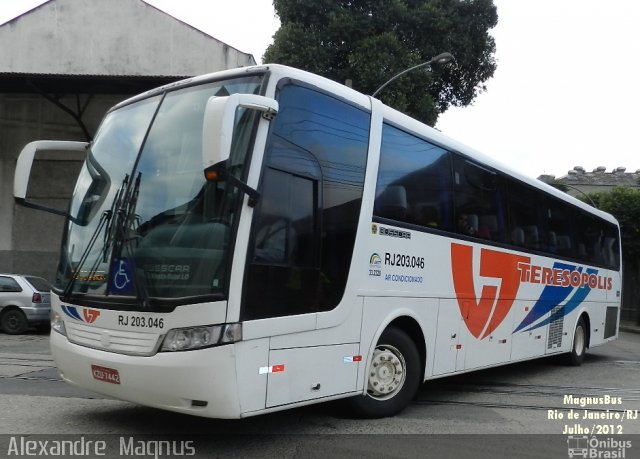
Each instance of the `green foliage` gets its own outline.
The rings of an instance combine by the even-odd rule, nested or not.
[[[640,189],[621,187],[617,187],[608,192],[598,193],[592,193],[588,195],[594,202],[598,208],[613,215],[620,222],[623,254],[624,259],[640,261]]]
[[[401,71],[429,60],[436,55],[446,51],[455,55],[456,62],[441,68],[434,66],[431,73],[418,70],[411,72],[390,84],[378,95],[382,101],[424,122],[434,125],[439,113],[443,113],[449,106],[464,106],[470,104],[480,91],[485,90],[483,83],[493,75],[496,65],[494,57],[495,41],[487,32],[497,24],[497,12],[492,0],[273,0],[274,7],[281,21],[281,27],[274,36],[274,41],[266,51],[262,61],[286,64],[316,73],[342,83],[348,79],[352,79],[354,88],[366,94],[371,94],[382,84]]]

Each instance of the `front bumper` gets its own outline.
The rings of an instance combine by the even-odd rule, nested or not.
[[[51,332],[51,351],[62,378],[66,381],[77,386],[115,398],[147,406],[204,417],[223,418],[241,418],[241,412],[237,388],[234,344],[192,351],[159,353],[148,357],[132,356],[92,349],[74,344],[69,342],[66,337],[56,332]],[[92,370],[92,365],[118,370],[119,384],[95,379]]]

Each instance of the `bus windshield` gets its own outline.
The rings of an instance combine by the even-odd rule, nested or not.
[[[203,171],[202,150],[203,115],[208,99],[213,96],[224,96],[234,93],[259,93],[263,76],[248,76],[168,91],[115,109],[105,118],[93,142],[79,176],[70,206],[70,213],[74,218],[66,223],[54,289],[67,298],[79,295],[109,297],[121,304],[141,304],[160,298],[193,303],[193,297],[210,296],[205,301],[225,298],[229,263],[229,251],[234,239],[233,230],[243,194],[227,181],[206,182]],[[241,180],[244,176],[253,128],[259,118],[249,111],[239,111],[236,121],[234,141],[227,171]]]

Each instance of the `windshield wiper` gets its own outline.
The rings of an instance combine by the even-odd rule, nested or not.
[[[100,262],[107,263],[109,255],[111,253],[111,266],[115,265],[114,261],[120,259],[123,249],[126,248],[128,258],[133,261],[134,257],[129,243],[135,239],[128,236],[129,232],[136,227],[136,223],[139,219],[135,212],[139,190],[141,174],[139,173],[132,186],[128,173],[124,178],[120,187],[116,193],[110,209],[104,212],[85,249],[71,278],[65,287],[62,300],[68,302],[76,281],[80,278],[92,279],[97,271]],[[134,287],[136,291],[136,297],[141,300],[143,308],[147,308],[149,304],[149,297],[146,287],[146,280],[141,275],[138,269],[133,269]],[[103,245],[91,268],[86,276],[81,276],[81,272],[98,237],[104,227]],[[109,287],[107,286],[106,295],[109,295]],[[106,272],[111,275],[110,269]]]
[[[103,241],[103,248],[102,259],[103,263],[107,263],[107,258],[112,244],[115,238],[114,229],[116,227],[115,223],[116,219],[110,219],[106,228]],[[110,209],[108,212],[111,216],[116,215],[118,210],[120,207],[128,186],[129,180],[129,175],[126,174],[120,187],[116,193]]]
[[[114,261],[122,261],[122,252],[126,249],[126,254],[132,266],[133,282],[136,293],[136,298],[141,301],[141,305],[144,310],[149,308],[149,296],[146,284],[146,277],[143,270],[139,269],[135,264],[134,255],[131,246],[131,242],[137,240],[139,236],[129,236],[140,226],[139,221],[139,216],[135,213],[139,192],[141,177],[141,173],[139,172],[133,183],[129,184],[129,176],[126,176],[116,198],[112,207],[115,217],[109,229],[105,234],[105,238],[109,238],[105,243],[105,247],[113,245],[113,250],[111,254],[111,270],[115,266]],[[106,290],[108,295],[109,289]]]
[[[97,257],[86,278],[91,280],[97,270],[101,258],[104,264],[107,262],[107,255],[111,246],[111,242],[113,239],[112,233],[114,226],[114,217],[116,209],[118,209],[127,189],[129,181],[129,176],[127,173],[113,201],[111,208],[103,213],[100,220],[89,241],[89,243],[83,252],[70,280],[65,287],[61,299],[68,302],[74,286],[80,275],[81,271],[102,229],[105,228],[105,232],[103,240],[103,246],[101,250],[101,254]]]

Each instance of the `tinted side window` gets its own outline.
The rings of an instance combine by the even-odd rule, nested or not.
[[[0,276],[0,292],[21,292],[22,288],[20,286],[13,278],[2,276]]]
[[[549,244],[549,236],[546,232],[544,224],[545,220],[544,215],[544,195],[534,189],[513,180],[508,180],[509,237],[510,243],[516,246],[534,250],[540,250],[555,253],[556,249],[555,244]]]
[[[571,259],[584,264],[604,266],[614,269],[619,269],[619,240],[616,226],[574,206],[511,178],[506,178],[508,192],[509,242],[518,248],[523,248],[542,253],[552,257],[556,256]]]
[[[577,213],[574,208],[559,200],[547,196],[545,213],[546,221],[546,228],[549,242],[548,247],[549,252],[556,253],[561,256],[571,258],[578,258],[577,242],[575,235],[577,229],[578,222],[576,221]]]
[[[447,151],[421,139],[391,126],[384,124],[383,129],[380,162],[377,182],[374,215],[408,223],[450,231],[452,223],[451,159]]]
[[[340,302],[347,282],[360,211],[369,136],[369,115],[359,109],[328,95],[292,84],[281,87],[278,97],[280,109],[272,124],[265,154],[263,173],[259,189],[262,197],[254,215],[242,309],[241,320],[291,315],[332,309]],[[273,241],[262,241],[270,232],[273,236]],[[280,230],[270,222],[280,220]]]
[[[601,248],[602,252],[603,261],[606,267],[617,270],[620,268],[620,242],[618,228],[614,225],[606,222],[604,229],[604,237]]]
[[[503,201],[504,192],[501,177],[496,173],[461,157],[454,155],[454,179],[456,224],[455,229],[459,234],[495,241],[506,242],[505,219],[505,209]]]
[[[253,261],[260,263],[278,264],[288,266],[312,266],[316,265],[314,232],[316,228],[317,214],[317,180],[307,178],[271,168],[267,168],[264,175],[264,189],[271,191],[263,196],[256,220],[256,235],[254,239]]]
[[[538,189],[454,153],[450,153],[420,138],[384,123],[374,211],[375,216],[400,222],[451,231],[460,235],[511,245],[515,248],[578,261],[584,263],[619,269],[619,238],[616,226],[554,197]]]
[[[550,253],[556,253],[561,256],[576,260],[580,263],[603,266],[617,270],[620,266],[619,236],[616,226],[584,211],[553,198],[547,196],[545,212],[548,242],[546,251]]]
[[[584,212],[580,211],[576,216],[577,226],[581,229],[576,235],[576,244],[578,257],[586,263],[597,265],[603,265],[616,270],[619,266],[619,250],[617,233],[616,228],[612,225]]]

